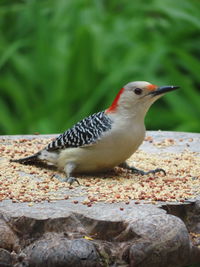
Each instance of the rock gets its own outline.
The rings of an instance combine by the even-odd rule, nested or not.
[[[186,218],[188,227],[191,232],[199,233],[200,235],[200,200],[197,199],[193,204],[194,205],[191,205],[190,209],[187,209]]]
[[[4,220],[0,219],[0,248],[2,248],[10,251],[15,250],[19,249],[18,248],[19,241],[17,236],[14,232]]]
[[[3,267],[12,267],[12,258],[10,252],[2,248],[0,248],[0,266]]]
[[[141,236],[141,238],[132,244],[128,250],[124,253],[124,257],[128,259],[130,266],[138,267],[149,267],[153,266],[160,267],[164,266],[173,267],[181,267],[187,264],[191,254],[191,246],[188,233],[186,228],[183,222],[178,218],[174,216],[168,215],[162,215],[156,216],[148,216],[144,218],[140,219],[135,222],[132,222],[131,227],[134,232]]]
[[[77,267],[98,267],[103,266],[101,263],[101,259],[98,254],[96,250],[94,245],[90,242],[86,240],[80,239],[68,240],[67,238],[54,235],[50,238],[37,241],[32,244],[25,249],[24,252],[26,255],[26,259],[28,259],[29,265],[31,267],[41,267],[45,266],[52,267],[72,267],[70,266]]]
[[[141,205],[129,206],[122,213],[118,207],[118,203],[110,205],[99,203],[89,209],[79,207],[76,212],[69,204],[61,218],[59,210],[51,219],[51,211],[50,206],[55,205],[52,203],[45,203],[37,206],[41,212],[36,213],[35,208],[29,209],[29,215],[25,208],[18,218],[14,217],[10,214],[9,224],[20,233],[20,241],[22,252],[25,257],[18,257],[18,260],[25,265],[30,266],[103,266],[117,264],[116,266],[152,267],[157,266],[181,267],[187,264],[194,254],[187,229],[182,220],[175,216],[168,214],[163,210],[152,205]],[[200,252],[196,249],[195,256]],[[43,209],[46,213],[44,219]]]

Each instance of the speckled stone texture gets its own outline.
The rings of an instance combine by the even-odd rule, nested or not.
[[[193,263],[200,263],[200,240],[196,239],[194,244],[191,240],[189,232],[200,233],[200,199],[198,198],[182,203],[160,203],[159,205],[145,204],[136,205],[132,200],[128,206],[124,203],[114,203],[112,204],[99,202],[89,207],[78,203],[76,205],[69,200],[61,200],[54,203],[43,202],[35,204],[31,207],[26,203],[13,203],[9,200],[0,201],[0,266],[21,266],[43,267],[92,266],[96,267],[101,266],[116,266],[123,267],[127,266],[138,267],[183,267]],[[161,132],[150,132],[151,136],[158,141],[164,138],[184,139],[183,141],[174,146],[164,148],[163,150],[169,152],[181,152],[185,148],[188,138],[193,138],[194,141],[190,143],[190,150],[200,152],[200,134],[173,133]],[[157,148],[148,143],[141,148],[149,152],[156,152]]]

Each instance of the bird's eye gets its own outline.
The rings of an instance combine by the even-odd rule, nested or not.
[[[134,90],[135,94],[140,95],[142,94],[142,89],[138,88],[135,88]]]

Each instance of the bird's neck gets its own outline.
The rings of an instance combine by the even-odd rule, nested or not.
[[[132,121],[144,122],[144,119],[147,112],[152,103],[153,102],[147,101],[137,101],[133,102],[131,99],[131,95],[127,93],[123,94],[125,89],[123,87],[118,93],[114,100],[109,108],[105,110],[105,112],[108,116],[117,118],[117,117],[122,120],[131,121]]]
[[[118,93],[111,105],[106,111],[106,113],[113,113],[117,111],[119,104],[119,100],[121,95],[124,91],[124,88],[122,88]]]
[[[119,119],[129,121],[130,123],[135,121],[140,122],[141,122],[143,125],[145,116],[149,108],[148,106],[135,105],[133,106],[130,104],[126,103],[126,105],[120,105],[114,110],[110,109],[110,108],[106,110],[106,113],[109,117],[114,118],[118,117]]]

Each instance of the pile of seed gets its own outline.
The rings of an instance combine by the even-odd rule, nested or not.
[[[158,201],[178,201],[183,202],[187,199],[191,199],[200,194],[200,158],[199,154],[186,150],[180,154],[170,153],[163,153],[151,154],[138,150],[129,160],[129,164],[146,171],[157,168],[163,168],[168,173],[165,177],[163,173],[152,174],[144,176],[133,174],[128,171],[115,167],[115,171],[100,175],[80,176],[79,180],[82,185],[73,184],[71,187],[68,183],[59,181],[54,174],[58,174],[64,178],[64,174],[55,170],[9,162],[10,159],[23,157],[31,155],[46,146],[52,140],[49,138],[35,138],[33,139],[0,139],[0,201],[6,199],[10,199],[14,202],[29,202],[30,207],[35,202],[48,201],[52,201],[71,198],[74,203],[78,203],[75,197],[83,196],[82,203],[89,206],[96,202],[101,201],[111,203],[124,201],[127,205],[130,200],[135,200],[136,204],[141,202],[154,203]],[[160,142],[158,146],[165,147],[170,145],[174,145],[175,141],[172,139]],[[150,137],[146,141],[151,142]]]

